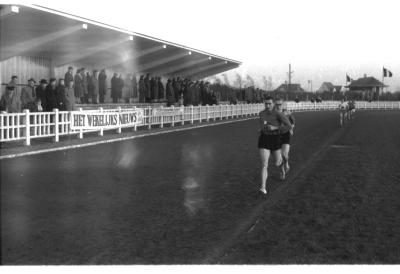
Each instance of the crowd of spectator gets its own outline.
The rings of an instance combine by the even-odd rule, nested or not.
[[[44,111],[51,111],[56,108],[60,110],[64,110],[69,111],[74,109],[75,101],[73,82],[69,81],[67,85],[65,85],[65,80],[60,78],[57,84],[57,79],[51,78],[48,83],[46,79],[40,80],[39,85],[35,86],[36,82],[33,78],[28,79],[28,84],[23,86],[21,90],[17,83],[18,77],[13,75],[11,80],[6,87],[6,92],[1,96],[0,103],[0,110],[8,112],[20,112],[25,109],[28,109],[33,112]]]
[[[105,103],[105,97],[108,92],[107,82],[107,75],[105,70],[97,71],[88,71],[84,68],[78,69],[74,75],[74,68],[70,66],[62,79],[51,78],[49,82],[45,79],[41,79],[37,85],[33,78],[29,79],[27,85],[23,85],[22,91],[18,81],[18,76],[12,76],[11,80],[6,87],[6,91],[2,96],[0,100],[0,110],[8,112],[20,112],[24,109],[28,109],[31,111],[51,111],[56,108],[63,111],[67,111],[74,110],[76,104],[92,104]],[[141,75],[137,82],[137,74],[129,74],[123,79],[122,74],[114,73],[111,79],[110,95],[113,103],[155,103],[160,102],[165,103],[169,106],[174,105],[207,105],[218,104],[221,97],[220,92],[213,90],[209,82],[199,81],[193,81],[190,79],[177,77],[175,78],[167,79],[166,84],[162,82],[161,77],[152,76],[148,73],[145,75]]]

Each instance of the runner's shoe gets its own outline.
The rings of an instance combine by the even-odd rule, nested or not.
[[[286,176],[285,167],[283,163],[281,166],[281,168],[280,177],[281,181],[285,180]]]
[[[285,165],[285,169],[286,175],[287,175],[290,169],[290,167],[287,161]]]

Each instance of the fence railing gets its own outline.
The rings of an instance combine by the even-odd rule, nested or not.
[[[142,123],[128,126],[120,125],[116,127],[91,130],[84,129],[74,130],[71,129],[71,112],[64,111],[60,111],[56,109],[52,112],[30,112],[26,110],[22,113],[0,113],[0,142],[24,141],[25,145],[30,145],[32,139],[43,138],[52,138],[55,142],[59,141],[60,136],[71,135],[75,135],[79,138],[83,138],[85,133],[96,132],[101,136],[107,131],[113,130],[118,133],[122,133],[122,128],[130,127],[135,131],[139,128],[146,128],[170,126],[183,125],[186,123],[203,122],[213,121],[239,117],[254,116],[264,109],[264,104],[247,104],[229,105],[225,104],[223,105],[178,107],[142,108],[143,112],[143,118]],[[334,110],[338,109],[339,102],[335,101],[327,101],[321,103],[301,102],[297,103],[293,102],[286,102],[287,109],[294,112],[305,111]],[[400,102],[356,102],[356,109],[396,109],[400,110]],[[84,112],[125,112],[132,111],[132,108],[126,109],[120,107],[117,109],[112,109],[84,110]],[[155,115],[156,111],[162,112],[162,115]]]

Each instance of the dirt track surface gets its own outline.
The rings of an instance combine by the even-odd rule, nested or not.
[[[235,123],[79,149],[4,160],[0,161],[1,175],[1,242],[3,264],[188,264],[211,263],[237,264],[246,263],[400,263],[400,218],[397,213],[400,209],[400,177],[399,170],[400,112],[358,112],[355,120],[344,128],[338,129],[337,113],[331,112],[296,113],[297,126],[291,156],[292,169],[285,183],[279,182],[277,170],[271,170],[269,181],[270,192],[265,200],[258,195],[260,162],[257,150],[256,120]]]

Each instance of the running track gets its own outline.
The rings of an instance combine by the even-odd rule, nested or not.
[[[259,180],[259,158],[256,147],[257,137],[257,121],[253,120],[148,137],[103,145],[2,160],[0,164],[1,172],[1,256],[3,264],[183,264],[216,263],[284,263],[301,261],[304,257],[265,256],[265,248],[270,248],[267,243],[263,250],[256,243],[265,232],[268,215],[273,207],[287,200],[286,193],[291,193],[290,199],[295,199],[297,190],[307,192],[308,177],[311,172],[314,185],[326,178],[317,171],[322,168],[329,176],[328,183],[335,184],[337,167],[327,157],[335,149],[330,146],[347,140],[351,147],[366,148],[361,133],[372,135],[367,140],[369,145],[382,147],[382,143],[394,142],[398,132],[381,125],[382,119],[393,126],[399,122],[400,114],[392,112],[359,112],[353,124],[342,129],[337,128],[337,113],[331,112],[296,113],[297,127],[293,144],[291,173],[285,183],[279,182],[277,172],[273,171],[270,180],[270,193],[267,201],[257,195]],[[379,135],[384,141],[374,144],[376,131],[363,129],[370,124],[387,133]],[[392,179],[400,179],[392,166],[386,165],[390,170]],[[374,174],[369,183],[374,186],[380,176]],[[390,144],[383,146],[385,153],[395,148]],[[358,136],[359,143],[353,144],[353,135]],[[287,217],[292,213],[276,210]],[[315,164],[326,161],[325,166],[319,167]],[[375,168],[379,168],[382,163],[374,161]],[[394,145],[399,151],[398,140]]]

